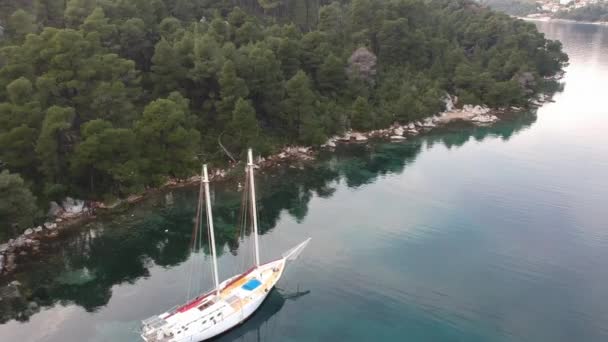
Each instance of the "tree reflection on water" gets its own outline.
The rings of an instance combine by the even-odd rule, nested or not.
[[[106,305],[112,296],[112,286],[123,283],[133,283],[138,279],[149,276],[150,265],[157,265],[169,268],[187,261],[196,201],[196,189],[181,189],[147,198],[144,203],[97,220],[80,228],[68,231],[59,239],[42,245],[40,254],[31,260],[21,260],[20,270],[10,279],[3,279],[0,288],[0,323],[13,319],[25,322],[42,308],[75,303],[91,313]],[[343,182],[349,187],[360,187],[374,182],[377,178],[387,174],[399,174],[416,159],[425,146],[430,149],[436,143],[455,149],[471,139],[480,141],[488,137],[499,137],[505,140],[536,122],[536,115],[532,113],[520,115],[513,120],[500,122],[492,127],[473,127],[469,125],[455,125],[435,131],[428,135],[399,144],[386,143],[341,146],[334,152],[323,152],[316,162],[295,167],[282,167],[259,176],[259,191],[260,229],[262,235],[275,228],[282,212],[286,211],[300,223],[306,217],[310,200],[315,196],[327,198],[332,196],[339,182]],[[235,255],[238,251],[240,229],[236,228],[241,202],[241,195],[234,184],[217,184],[214,190],[214,213],[216,224],[216,242]],[[264,309],[264,313],[273,308],[281,309],[285,297],[275,291],[268,300],[274,304]],[[247,324],[256,327],[264,315],[257,315]],[[8,285],[15,279],[21,282],[20,286]]]

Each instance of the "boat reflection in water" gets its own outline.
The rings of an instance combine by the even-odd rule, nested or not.
[[[285,290],[275,287],[268,296],[258,311],[240,326],[224,334],[210,340],[214,342],[241,341],[245,342],[262,341],[274,341],[273,334],[278,328],[278,323],[272,319],[283,307],[287,301],[295,301],[304,296],[309,294],[310,290],[302,291],[298,290],[294,291]]]

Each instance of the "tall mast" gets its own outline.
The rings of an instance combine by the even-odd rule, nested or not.
[[[210,197],[209,190],[209,181],[207,169],[207,165],[205,163],[203,166],[203,178],[205,198],[207,218],[208,227],[210,236],[211,251],[212,255],[213,269],[213,275],[216,295],[219,295],[219,282],[217,260],[216,252],[214,231],[212,214]]]
[[[256,200],[255,190],[254,173],[254,167],[252,153],[252,149],[248,149],[248,168],[249,178],[251,193],[251,206],[254,237],[255,261],[255,268],[259,267],[260,263],[259,252],[258,229],[257,213]]]

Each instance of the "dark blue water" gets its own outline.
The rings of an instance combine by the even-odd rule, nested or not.
[[[253,318],[217,341],[608,341],[608,110],[605,106],[608,80],[608,27],[562,23],[539,23],[539,28],[551,38],[561,40],[572,61],[566,73],[564,91],[537,111],[490,128],[452,127],[406,143],[347,147],[326,155],[311,165],[278,170],[259,176],[262,260],[269,260],[308,236],[314,238],[300,260],[290,266],[279,286]],[[184,189],[158,195],[129,210],[101,219],[68,234],[42,251],[43,258],[28,263],[15,277],[22,283],[20,297],[0,300],[0,341],[136,341],[138,321],[185,300],[190,268],[197,270],[193,287],[204,288],[210,286],[209,261],[205,253],[187,254],[197,189]],[[214,210],[221,249],[220,270],[222,279],[249,266],[251,262],[251,240],[238,238],[237,220],[241,195],[234,185],[219,184],[214,187]],[[4,283],[3,294],[10,292]]]

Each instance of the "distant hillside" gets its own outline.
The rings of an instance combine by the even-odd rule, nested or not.
[[[556,14],[556,17],[560,18],[578,21],[595,22],[608,22],[608,4],[604,3],[605,4],[595,4],[567,11],[561,11]]]
[[[529,14],[536,13],[540,11],[539,7],[535,0],[479,0],[480,4],[487,6],[494,10],[515,16],[524,16]]]

